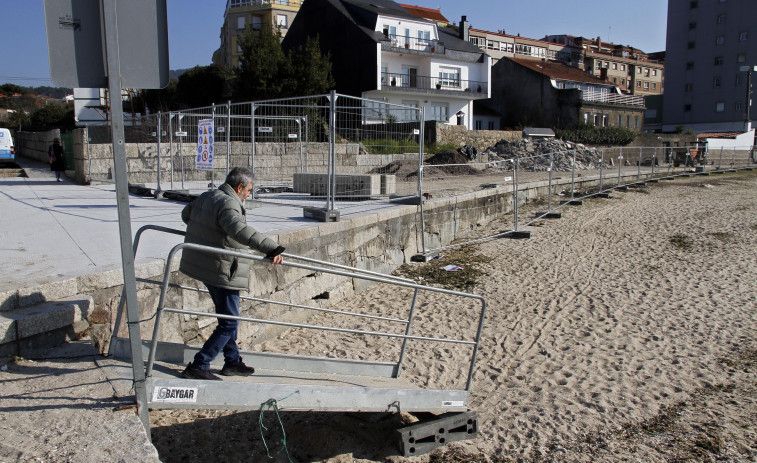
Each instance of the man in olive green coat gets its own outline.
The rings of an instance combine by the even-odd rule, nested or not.
[[[248,249],[259,250],[276,265],[283,262],[282,253],[284,249],[271,239],[247,225],[244,202],[252,191],[254,176],[251,168],[237,167],[230,171],[224,183],[216,190],[205,192],[183,209],[181,218],[187,225],[185,243],[191,243],[241,252]],[[189,276],[203,282],[208,289],[218,314],[239,316],[239,291],[249,289],[250,260],[222,254],[208,253],[184,248],[179,269]],[[184,378],[219,380],[210,370],[210,362],[223,350],[225,362],[221,374],[227,376],[250,376],[255,370],[243,363],[236,344],[238,320],[219,318],[218,325],[193,360],[182,373]]]

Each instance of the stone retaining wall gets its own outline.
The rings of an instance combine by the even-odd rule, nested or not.
[[[504,139],[510,141],[522,139],[522,133],[518,131],[477,130],[467,130],[465,126],[459,126],[436,123],[436,142],[439,144],[451,144],[457,147],[468,145],[474,146],[477,150],[482,151],[491,146]]]

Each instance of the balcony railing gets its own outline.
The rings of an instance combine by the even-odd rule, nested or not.
[[[594,91],[586,91],[582,91],[582,99],[583,101],[604,103],[629,105],[634,106],[645,106],[644,101],[644,97],[639,95],[629,95],[613,93],[606,93]]]
[[[477,96],[488,94],[488,83],[480,81],[463,80],[452,77],[441,77],[423,76],[399,73],[382,73],[381,78],[382,88],[389,89],[395,88],[410,91],[428,91],[448,94],[465,92],[474,94]]]
[[[444,43],[438,40],[426,39],[421,39],[413,37],[396,35],[386,35],[389,40],[389,48],[398,51],[407,51],[422,52],[440,54],[444,54],[445,50]]]

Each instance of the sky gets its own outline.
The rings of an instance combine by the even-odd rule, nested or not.
[[[547,35],[565,34],[593,38],[599,36],[605,42],[630,45],[648,53],[665,50],[667,0],[637,0],[630,2],[615,0],[466,0],[401,0],[402,3],[437,9],[451,22],[459,23],[461,16],[465,15],[473,28],[494,31],[504,30],[508,34],[539,39]],[[43,4],[43,0],[0,0],[3,13],[3,44],[0,48],[0,83],[12,83],[23,86],[55,86],[50,78]],[[210,64],[213,52],[220,46],[220,32],[226,0],[166,0],[169,44],[169,69],[180,69]]]

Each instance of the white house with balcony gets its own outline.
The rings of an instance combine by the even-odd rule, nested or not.
[[[425,119],[473,128],[473,100],[490,98],[491,58],[475,46],[460,37],[455,29],[438,26],[435,22],[415,16],[395,2],[387,0],[310,0],[304,2],[283,43],[284,48],[296,48],[304,45],[306,38],[318,35],[323,52],[330,52],[337,92],[375,100],[365,109],[364,122],[402,121],[413,116],[408,112],[391,112],[391,104],[400,104],[425,109]]]

